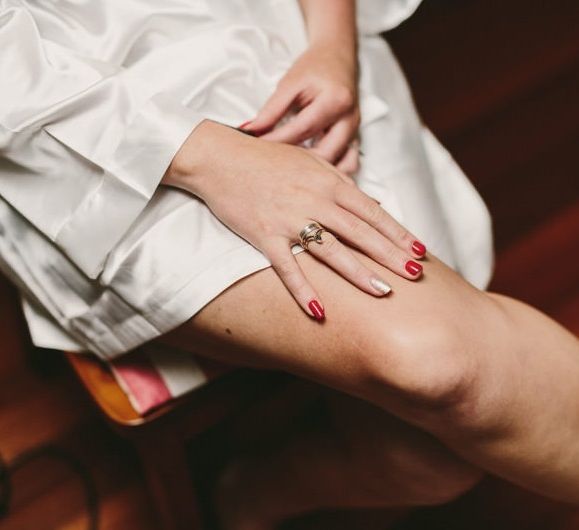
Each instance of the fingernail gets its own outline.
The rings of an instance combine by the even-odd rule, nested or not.
[[[238,126],[239,129],[243,129],[247,127],[251,122],[252,124],[252,120],[249,120],[245,122]]]
[[[370,279],[371,286],[384,295],[389,293],[392,291],[392,287],[387,283],[381,279],[376,277],[374,277]]]
[[[405,267],[406,271],[410,273],[411,275],[415,276],[421,273],[423,269],[423,267],[418,263],[412,260],[410,260],[406,262]]]
[[[417,255],[421,257],[425,255],[426,251],[426,249],[425,245],[418,241],[414,241],[412,245],[412,249]]]
[[[314,299],[309,302],[308,306],[313,315],[316,320],[320,321],[324,319],[325,317],[324,309],[318,301]]]

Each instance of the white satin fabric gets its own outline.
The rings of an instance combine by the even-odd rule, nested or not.
[[[181,324],[239,278],[271,265],[265,256],[222,224],[200,200],[174,189],[157,187],[166,167],[188,134],[204,117],[235,125],[252,118],[274,89],[277,82],[307,44],[302,16],[297,0],[79,0],[48,1],[0,0],[0,261],[3,271],[19,286],[34,343],[46,347],[91,351],[109,358],[133,348]],[[360,41],[363,164],[357,178],[358,185],[427,243],[429,249],[479,287],[487,285],[492,261],[489,217],[484,205],[464,175],[436,139],[420,124],[401,71],[386,44],[376,35],[405,19],[417,6],[420,0],[360,0],[358,6]]]

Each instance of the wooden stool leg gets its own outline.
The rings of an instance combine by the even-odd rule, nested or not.
[[[160,429],[157,431],[151,430],[134,440],[141,459],[146,478],[159,520],[160,530],[202,530],[200,513],[191,475],[189,470],[185,444],[183,438]]]

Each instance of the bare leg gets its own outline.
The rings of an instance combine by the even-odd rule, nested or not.
[[[548,318],[520,303],[477,291],[433,257],[425,266],[425,278],[417,283],[406,282],[364,256],[359,257],[395,287],[394,296],[378,300],[358,290],[305,252],[297,259],[325,301],[327,320],[322,325],[305,317],[271,269],[263,270],[238,282],[164,340],[221,360],[284,370],[369,401],[409,423],[427,431],[472,464],[545,494],[579,503],[579,347],[576,339]]]
[[[403,507],[438,504],[448,502],[472,487],[482,474],[452,454],[436,439],[366,403],[334,392],[328,396],[328,405],[332,419],[331,426],[296,437],[291,437],[287,443],[237,462],[223,475],[217,495],[217,504],[227,530],[269,530],[285,519],[312,511],[333,508],[368,508]]]

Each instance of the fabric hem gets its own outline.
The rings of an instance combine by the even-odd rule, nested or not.
[[[82,203],[60,229],[53,240],[68,254],[90,279],[95,279],[101,271],[108,254],[143,210],[154,193],[172,159],[191,133],[203,121],[204,116],[179,104],[170,101],[160,93],[148,102],[127,129],[111,160],[103,165],[104,173],[98,186]],[[92,237],[91,245],[87,246],[84,240],[89,232]],[[104,218],[115,220],[105,225],[99,222]],[[97,227],[106,226],[106,231]]]
[[[269,261],[263,254],[256,254],[257,250],[249,244],[229,251],[215,258],[223,265],[217,268],[213,267],[207,268],[192,278],[162,305],[149,312],[135,315],[129,319],[111,327],[100,322],[101,326],[109,329],[93,337],[87,337],[91,351],[108,361],[123,354],[178,327],[191,318],[212,300],[236,282],[247,276],[271,266]],[[304,251],[298,244],[291,248],[294,255]],[[211,282],[205,281],[205,277],[211,278]],[[94,318],[88,314],[87,318]]]

